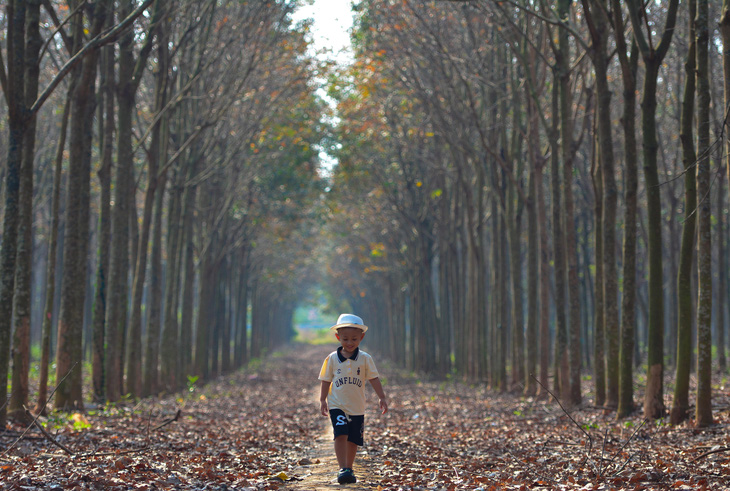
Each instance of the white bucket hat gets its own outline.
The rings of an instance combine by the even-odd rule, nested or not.
[[[341,328],[350,327],[361,329],[365,333],[369,328],[365,325],[364,325],[363,321],[359,316],[352,314],[345,314],[340,315],[338,319],[336,324],[329,329],[335,331]]]

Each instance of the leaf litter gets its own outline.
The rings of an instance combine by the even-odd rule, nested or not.
[[[317,373],[331,346],[296,346],[273,354],[247,368],[169,397],[88,408],[85,414],[55,415],[41,419],[49,436],[73,452],[66,452],[35,428],[10,423],[0,435],[0,490],[102,489],[259,490],[367,489],[372,490],[494,490],[725,489],[730,487],[730,442],[727,436],[730,402],[727,389],[716,383],[713,394],[715,425],[704,429],[693,428],[692,421],[673,427],[666,420],[643,421],[639,407],[631,417],[617,422],[614,412],[585,403],[576,409],[563,410],[556,401],[488,390],[484,385],[424,380],[379,362],[391,408],[385,416],[378,415],[376,395],[368,388],[369,408],[366,417],[366,446],[359,452],[355,467],[359,483],[340,487],[333,478],[337,471],[328,419],[319,415]]]

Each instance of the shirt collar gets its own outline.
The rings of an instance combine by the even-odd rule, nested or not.
[[[341,363],[346,361],[348,358],[345,357],[342,353],[342,346],[341,346],[337,348],[337,354],[338,358]],[[359,347],[354,350],[353,355],[348,359],[357,360],[359,353]]]

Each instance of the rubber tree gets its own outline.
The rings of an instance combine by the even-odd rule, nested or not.
[[[699,284],[697,314],[697,375],[698,379],[695,421],[696,427],[706,427],[712,425],[712,324],[712,228],[710,154],[710,106],[709,55],[709,0],[697,0],[696,33],[697,65],[696,77],[697,81],[697,141],[698,159],[696,172],[697,178],[697,192],[699,197],[698,210],[698,276]]]
[[[684,218],[677,280],[678,332],[677,336],[676,377],[670,420],[671,424],[678,424],[689,416],[689,392],[690,370],[692,355],[692,334],[694,322],[694,305],[692,281],[697,228],[697,184],[695,167],[697,160],[694,139],[695,97],[696,81],[695,77],[696,65],[696,41],[695,30],[696,0],[689,0],[689,41],[687,57],[685,64],[685,81],[682,105],[680,139],[682,146],[682,157],[685,170],[684,179],[685,189]]]
[[[623,129],[625,162],[624,171],[624,225],[623,258],[623,288],[621,318],[621,342],[619,356],[619,389],[617,418],[627,417],[634,409],[633,391],[633,365],[635,341],[637,282],[636,264],[638,201],[637,197],[638,177],[638,160],[636,138],[636,84],[638,64],[637,44],[632,40],[629,48],[627,44],[623,14],[619,0],[612,0],[613,24],[622,78],[623,112],[621,123]]]
[[[644,20],[648,15],[645,5],[641,5],[635,0],[627,0],[631,22],[636,42],[639,48],[645,69],[641,106],[641,118],[643,145],[643,165],[646,185],[649,270],[648,368],[644,404],[644,417],[653,419],[661,417],[664,412],[663,394],[664,354],[664,308],[661,205],[661,197],[657,161],[658,146],[656,117],[657,101],[657,80],[660,68],[670,46],[676,23],[679,0],[670,0],[666,8],[666,19],[659,43],[649,41],[652,31],[647,32]]]

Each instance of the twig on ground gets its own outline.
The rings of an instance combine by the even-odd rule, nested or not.
[[[614,476],[618,476],[623,470],[626,466],[633,458],[636,454],[640,452],[641,451],[636,451],[628,457],[624,463],[614,474]]]
[[[575,420],[568,412],[564,407],[557,396],[541,383],[533,374],[529,375],[547,392],[552,396],[563,411],[572,422],[585,434],[588,439],[589,445],[588,449],[587,454],[590,454],[592,447],[592,438],[588,432],[579,424]]]
[[[170,423],[178,421],[178,420],[181,415],[181,409],[178,409],[174,417],[170,418],[169,418],[156,426],[152,429],[152,431],[156,431],[170,424]]]
[[[606,466],[607,468],[615,459],[626,447],[630,443],[641,428],[645,425],[648,420],[645,418],[639,426],[638,426],[627,440],[616,453],[612,459],[608,463]],[[633,453],[616,473],[617,474],[623,469],[633,456]]]
[[[599,460],[598,471],[599,471],[597,475],[602,476],[603,468],[603,463],[605,451],[605,447],[607,442],[608,428],[606,428],[604,432],[603,443],[601,451],[601,456]]]
[[[35,424],[39,429],[42,425],[38,425],[37,421],[40,416],[40,414],[34,416],[25,407],[26,414],[30,415],[32,420],[31,424],[28,426],[13,444],[8,447],[0,456],[1,457],[7,454],[25,435],[30,429]],[[69,375],[78,364],[77,361],[68,371],[60,381],[56,385],[50,394],[46,401],[45,405],[49,405],[48,404],[54,395],[56,391]],[[45,429],[41,429],[42,432],[42,433],[46,434]]]
[[[37,417],[34,418],[32,423],[40,430],[47,439],[70,455],[74,455],[74,452],[70,449],[56,440],[53,436],[48,433],[46,429],[38,422]],[[26,415],[31,418],[33,418],[33,416],[29,410],[24,406]]]
[[[712,450],[705,452],[702,454],[696,457],[691,462],[695,462],[707,456],[718,453],[727,452],[725,451],[730,451],[730,447],[723,447],[721,448]]]

